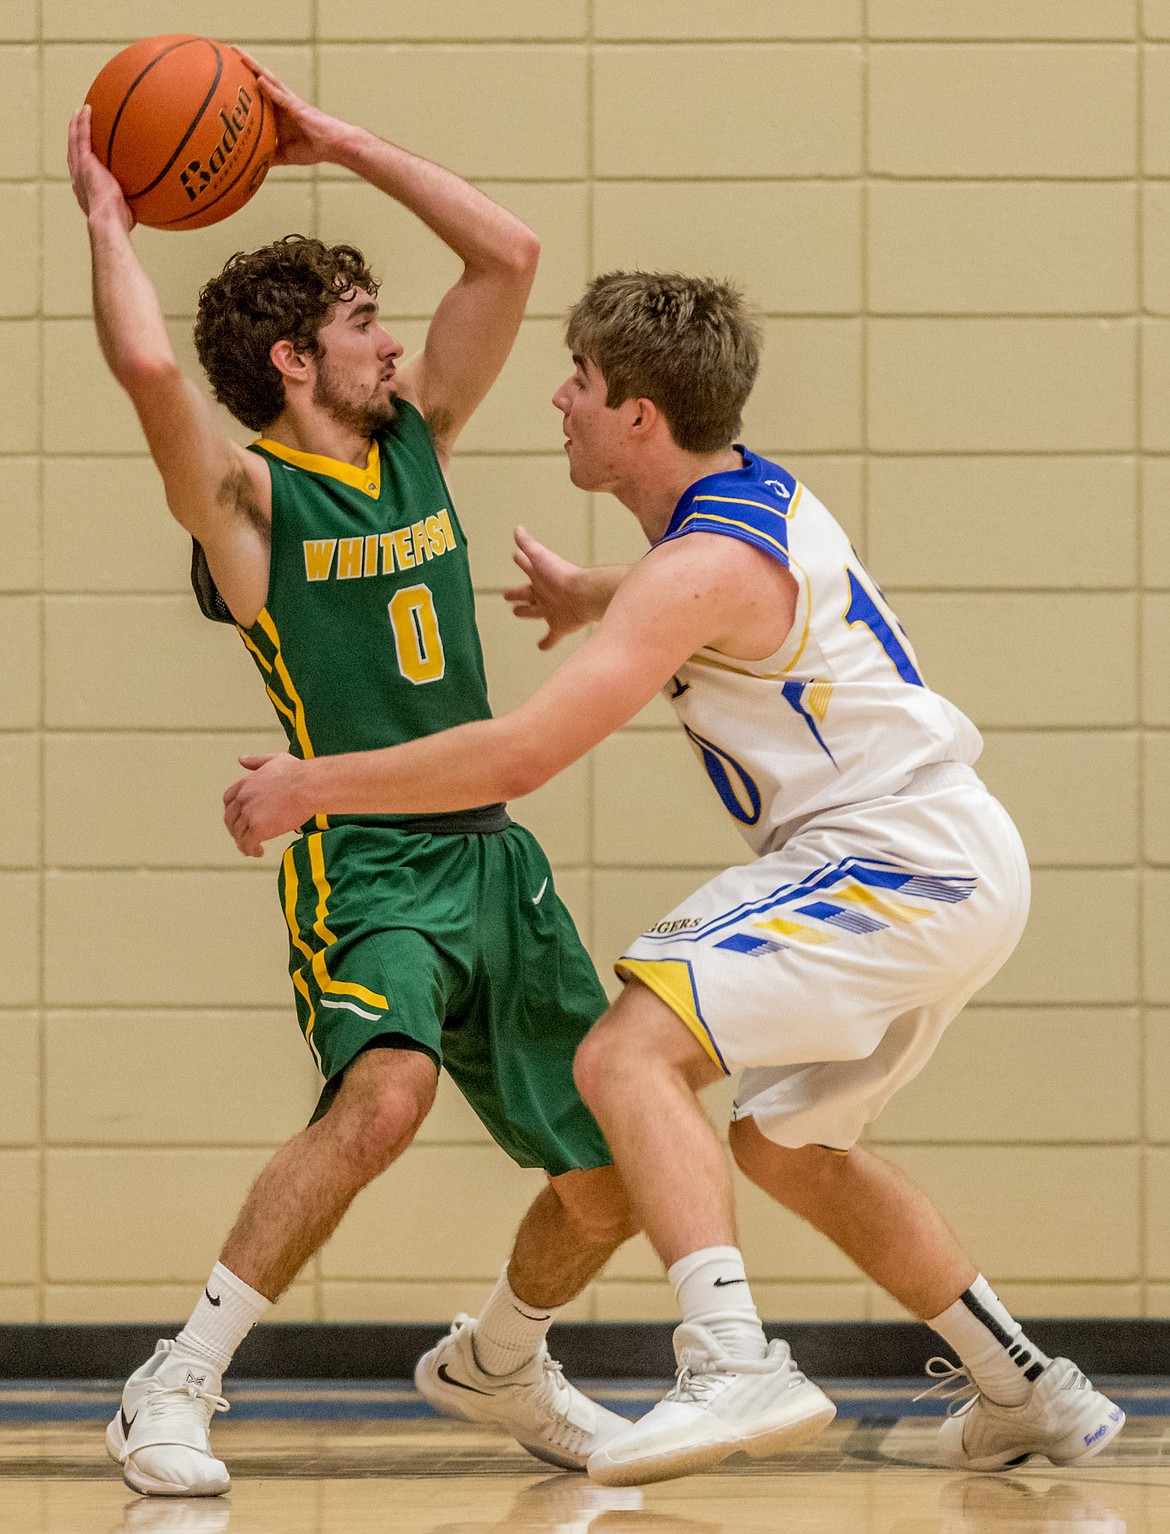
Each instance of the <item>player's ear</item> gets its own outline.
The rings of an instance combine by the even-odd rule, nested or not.
[[[296,351],[289,339],[280,339],[270,349],[269,357],[273,364],[282,375],[291,379],[302,379],[308,375],[308,360],[306,356]]]
[[[640,438],[648,437],[653,433],[662,417],[661,412],[651,399],[640,397],[627,402],[633,409],[629,425],[631,434]]]

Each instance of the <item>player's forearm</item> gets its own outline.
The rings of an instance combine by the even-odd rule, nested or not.
[[[520,220],[451,171],[356,127],[338,145],[330,157],[399,202],[420,219],[473,270],[506,268],[531,273],[539,252],[539,242],[531,230]]]
[[[548,774],[537,764],[507,717],[466,724],[394,747],[311,759],[303,763],[300,774],[305,800],[305,819],[314,814],[425,814],[459,810],[518,797],[532,791]]]
[[[177,366],[156,292],[135,253],[128,230],[115,214],[91,215],[88,225],[91,246],[94,319],[102,352],[113,375],[131,392],[159,371]]]
[[[601,620],[611,601],[632,567],[627,565],[612,565],[610,566],[584,567],[580,571],[575,584],[575,596],[585,621],[590,622]]]

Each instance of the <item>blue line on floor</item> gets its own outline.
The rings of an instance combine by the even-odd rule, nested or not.
[[[408,1381],[229,1381],[233,1420],[417,1420],[435,1417],[436,1413],[414,1393]],[[10,1381],[0,1384],[0,1422],[26,1423],[106,1421],[117,1410],[121,1392],[118,1383],[84,1381]],[[942,1417],[946,1405],[936,1399],[916,1402],[911,1397],[925,1382],[917,1380],[822,1380],[828,1394],[836,1400],[841,1419],[924,1417]],[[1170,1378],[1129,1378],[1096,1382],[1132,1417],[1170,1417]],[[581,1384],[591,1396],[622,1415],[637,1417],[650,1408],[668,1387],[669,1381],[586,1381]]]

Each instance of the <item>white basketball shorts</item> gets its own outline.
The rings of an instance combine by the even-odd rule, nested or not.
[[[901,793],[822,813],[803,825],[780,849],[715,877],[634,942],[615,967],[621,979],[637,978],[669,1005],[727,1075],[742,1070],[733,1118],[752,1117],[765,1137],[792,1149],[813,1143],[848,1150],[895,1092],[923,1068],[949,1022],[1004,963],[1020,939],[1029,907],[1030,881],[1025,851],[1012,820],[968,766],[946,763],[921,769]]]

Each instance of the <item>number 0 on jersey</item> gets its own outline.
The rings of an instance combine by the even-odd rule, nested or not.
[[[439,680],[445,672],[445,657],[431,590],[424,583],[398,590],[388,605],[399,670],[406,679],[417,685]]]

